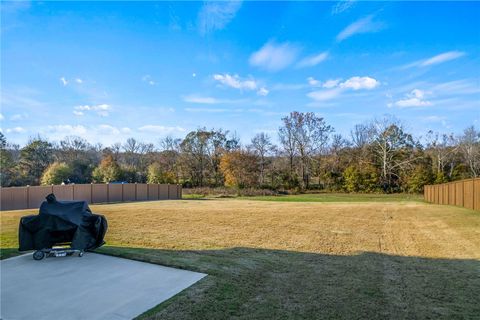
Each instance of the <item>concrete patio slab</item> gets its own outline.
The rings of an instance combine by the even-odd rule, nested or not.
[[[203,278],[205,274],[193,272],[125,259],[92,253],[86,253],[82,258],[76,256],[56,258],[47,258],[40,261],[33,260],[31,254],[24,255],[0,261],[1,283],[0,281],[1,295],[0,317],[4,320],[33,319],[116,319],[131,319],[173,296]]]

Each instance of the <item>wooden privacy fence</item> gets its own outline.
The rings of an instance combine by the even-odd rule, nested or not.
[[[10,210],[38,208],[48,194],[54,193],[58,200],[83,200],[89,203],[104,203],[113,202],[136,201],[178,199],[182,199],[182,188],[180,185],[166,184],[147,184],[128,183],[124,184],[78,184],[64,185],[36,186],[16,187],[0,188],[1,199],[0,210]]]
[[[475,210],[480,210],[480,178],[476,178],[474,179],[469,179],[447,183],[434,185],[428,185],[424,186],[424,200],[431,203],[440,204],[453,205],[460,206]]]

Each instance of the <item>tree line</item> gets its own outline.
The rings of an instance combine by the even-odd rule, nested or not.
[[[301,190],[318,189],[332,191],[361,192],[422,192],[424,184],[441,183],[471,177],[478,177],[480,173],[480,132],[473,126],[466,128],[462,135],[443,134],[430,131],[421,140],[408,132],[403,124],[392,116],[386,116],[355,125],[348,137],[337,134],[325,119],[313,113],[292,112],[283,118],[277,133],[277,144],[268,133],[258,133],[247,143],[242,143],[236,134],[220,129],[200,128],[190,132],[182,139],[167,137],[160,140],[157,145],[141,142],[134,138],[106,147],[99,144],[91,144],[80,137],[70,136],[59,142],[51,142],[40,137],[33,138],[23,147],[8,143],[4,135],[0,133],[0,150],[1,186],[10,186],[71,183],[102,183],[117,182],[178,183],[186,187],[219,187],[252,188],[278,190]]]

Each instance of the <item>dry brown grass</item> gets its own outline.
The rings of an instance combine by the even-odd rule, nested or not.
[[[113,204],[92,206],[93,211],[106,215],[109,225],[107,240],[108,246],[102,252],[205,272],[212,275],[146,315],[153,318],[292,318],[353,318],[357,317],[378,318],[470,317],[480,311],[474,300],[480,296],[480,214],[466,209],[412,202],[340,203],[282,202],[220,199],[216,200],[192,200]],[[1,212],[2,249],[16,247],[17,220],[28,211]]]

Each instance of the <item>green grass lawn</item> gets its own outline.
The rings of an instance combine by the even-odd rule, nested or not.
[[[358,195],[349,200],[348,195],[317,194],[280,197],[291,201],[262,201],[257,197],[251,198],[159,201],[95,205],[91,207],[93,211],[105,215],[110,223],[105,245],[96,252],[152,263],[206,273],[206,277],[194,285],[142,315],[141,319],[408,319],[476,319],[480,313],[480,213],[463,208],[427,204],[416,198],[409,200],[401,196],[375,195]],[[1,212],[1,240],[2,256],[16,254],[18,225],[19,217],[37,210]]]
[[[295,202],[381,202],[404,201],[423,201],[423,196],[415,194],[366,194],[330,193],[312,193],[310,194],[287,195],[265,196],[240,196],[234,198],[247,200],[270,201]],[[215,199],[219,197],[214,195],[208,196],[197,194],[188,194],[183,196],[184,199]]]

